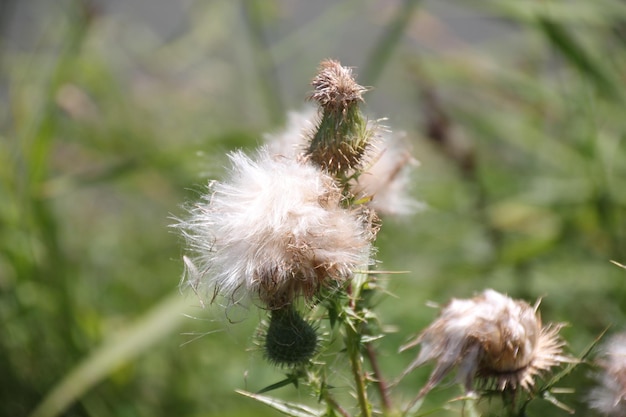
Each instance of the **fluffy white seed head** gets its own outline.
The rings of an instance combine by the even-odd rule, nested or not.
[[[370,241],[373,236],[361,214],[341,208],[341,195],[332,178],[313,166],[280,156],[273,156],[263,147],[254,161],[240,151],[229,154],[232,166],[225,181],[210,183],[209,191],[200,202],[190,209],[190,217],[177,225],[182,231],[194,256],[185,260],[187,265],[185,279],[197,292],[204,287],[224,296],[233,304],[248,299],[258,300],[268,309],[277,309],[289,304],[298,296],[313,297],[321,287],[349,279],[353,271],[369,261]]]
[[[499,390],[532,389],[536,375],[562,362],[570,360],[562,355],[563,342],[558,338],[559,325],[542,327],[541,320],[535,308],[523,301],[514,300],[493,290],[487,290],[478,296],[471,299],[454,299],[442,309],[440,316],[412,342],[401,349],[405,349],[419,344],[421,349],[417,359],[406,369],[405,374],[427,362],[436,361],[435,368],[426,385],[420,392],[420,397],[427,393],[455,368],[458,368],[457,379],[465,384],[466,389],[471,392],[474,388],[474,381],[478,379],[483,385],[492,385]]]
[[[620,333],[609,339],[603,346],[600,352],[601,356],[598,362],[601,369],[597,376],[597,386],[590,391],[588,399],[590,407],[597,410],[608,416],[615,417],[619,417],[626,416],[626,333]]]
[[[385,215],[400,216],[412,214],[423,206],[409,195],[412,169],[420,164],[412,156],[407,143],[400,135],[379,128],[377,137],[366,158],[369,162],[364,171],[353,184],[352,191],[356,196],[370,199],[369,205],[378,213]]]

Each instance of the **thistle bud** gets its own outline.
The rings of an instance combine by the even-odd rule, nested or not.
[[[333,175],[344,174],[359,167],[368,146],[372,133],[367,121],[360,112],[359,105],[363,100],[362,95],[367,89],[354,81],[351,68],[343,67],[338,61],[328,60],[322,62],[317,74],[311,83],[315,90],[309,97],[319,105],[322,113],[321,119],[311,140],[307,153],[313,162]]]
[[[291,306],[285,308],[271,311],[270,316],[270,322],[265,334],[264,349],[267,360],[272,363],[282,366],[294,366],[306,364],[314,355],[317,350],[318,343],[316,330],[311,324],[301,317],[299,313]]]

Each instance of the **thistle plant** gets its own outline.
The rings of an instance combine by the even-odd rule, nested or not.
[[[383,127],[380,120],[369,120],[362,112],[363,95],[368,90],[356,82],[352,70],[333,60],[322,62],[312,82],[313,90],[309,97],[318,109],[290,115],[288,129],[282,134],[266,135],[266,143],[250,157],[239,150],[228,154],[231,165],[223,180],[210,182],[201,200],[189,208],[189,215],[175,225],[188,241],[183,282],[203,300],[218,301],[226,310],[235,305],[255,305],[267,317],[260,322],[255,339],[268,363],[285,371],[286,378],[255,393],[239,392],[290,416],[419,415],[421,400],[455,371],[467,402],[499,392],[504,399],[508,415],[524,415],[527,402],[538,396],[549,397],[551,388],[562,377],[548,378],[555,367],[577,362],[564,353],[565,342],[558,336],[562,324],[542,325],[537,304],[533,306],[489,289],[469,300],[454,299],[444,307],[436,320],[400,350],[421,346],[420,352],[400,376],[385,375],[379,364],[376,340],[383,337],[385,327],[375,311],[375,298],[386,291],[375,266],[375,239],[381,224],[379,217],[412,213],[421,206],[407,192],[409,170],[417,164],[402,138]],[[415,367],[435,363],[431,376],[410,402],[399,404],[391,392]],[[266,396],[267,392],[291,384],[308,386],[321,405],[316,409]],[[355,404],[347,405],[335,379],[345,363]]]

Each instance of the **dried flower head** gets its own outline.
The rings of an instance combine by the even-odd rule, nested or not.
[[[282,157],[272,157],[266,148],[262,148],[254,161],[240,151],[229,154],[232,167],[226,180],[212,183],[202,201],[190,209],[190,218],[178,224],[195,255],[193,259],[186,258],[186,280],[196,290],[203,286],[213,289],[215,295],[220,294],[228,297],[230,303],[237,303],[247,298],[258,299],[266,307],[273,310],[289,305],[299,295],[311,299],[321,287],[348,279],[356,268],[369,261],[370,241],[373,236],[361,214],[341,208],[341,194],[332,178],[311,165]]]
[[[326,60],[321,62],[318,72],[311,83],[314,89],[310,96],[311,99],[317,102],[324,108],[332,108],[341,111],[345,110],[351,104],[362,101],[362,94],[368,90],[355,82],[351,68],[342,66],[339,62],[332,60]]]
[[[420,397],[426,394],[456,367],[458,368],[457,379],[463,382],[467,391],[473,391],[476,378],[484,386],[492,386],[501,391],[523,389],[528,391],[533,387],[535,377],[554,366],[570,360],[561,354],[564,343],[557,335],[562,325],[553,325],[543,326],[537,310],[538,305],[532,306],[523,301],[514,300],[493,290],[486,290],[477,297],[470,299],[454,299],[442,309],[440,316],[412,342],[402,348],[402,350],[420,344],[421,350],[417,358],[406,370],[405,374],[429,361],[436,361],[436,365],[426,385],[419,393]]]
[[[626,416],[626,332],[612,336],[603,346],[601,350],[601,357],[598,363],[602,371],[597,376],[598,385],[590,391],[588,399],[590,407],[597,410],[608,416],[617,417],[621,417]]]

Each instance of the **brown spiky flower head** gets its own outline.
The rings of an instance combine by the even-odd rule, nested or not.
[[[342,66],[338,61],[330,60],[326,60],[321,62],[318,72],[310,84],[315,88],[310,98],[326,109],[326,108],[333,109],[338,112],[343,112],[350,106],[363,100],[361,95],[368,89],[356,83],[353,76],[351,68]]]
[[[464,384],[468,392],[474,391],[476,381],[483,387],[495,388],[500,391],[515,391],[520,388],[530,392],[537,376],[562,362],[571,361],[561,353],[564,343],[557,335],[562,325],[551,325],[543,326],[537,310],[538,304],[531,306],[526,302],[512,299],[493,290],[487,290],[473,299],[454,299],[443,308],[438,318],[413,341],[406,345],[401,350],[418,345],[422,347],[417,359],[406,369],[405,374],[426,362],[435,361],[436,365],[426,385],[419,393],[420,397],[427,393],[454,369],[458,368],[457,379]]]
[[[322,113],[319,124],[313,136],[307,153],[312,161],[333,175],[345,173],[354,169],[360,165],[372,134],[372,130],[360,111],[359,104],[363,101],[362,95],[367,89],[356,83],[353,77],[351,68],[343,67],[338,61],[326,60],[321,63],[317,73],[312,82],[314,89],[309,98],[318,104]]]

